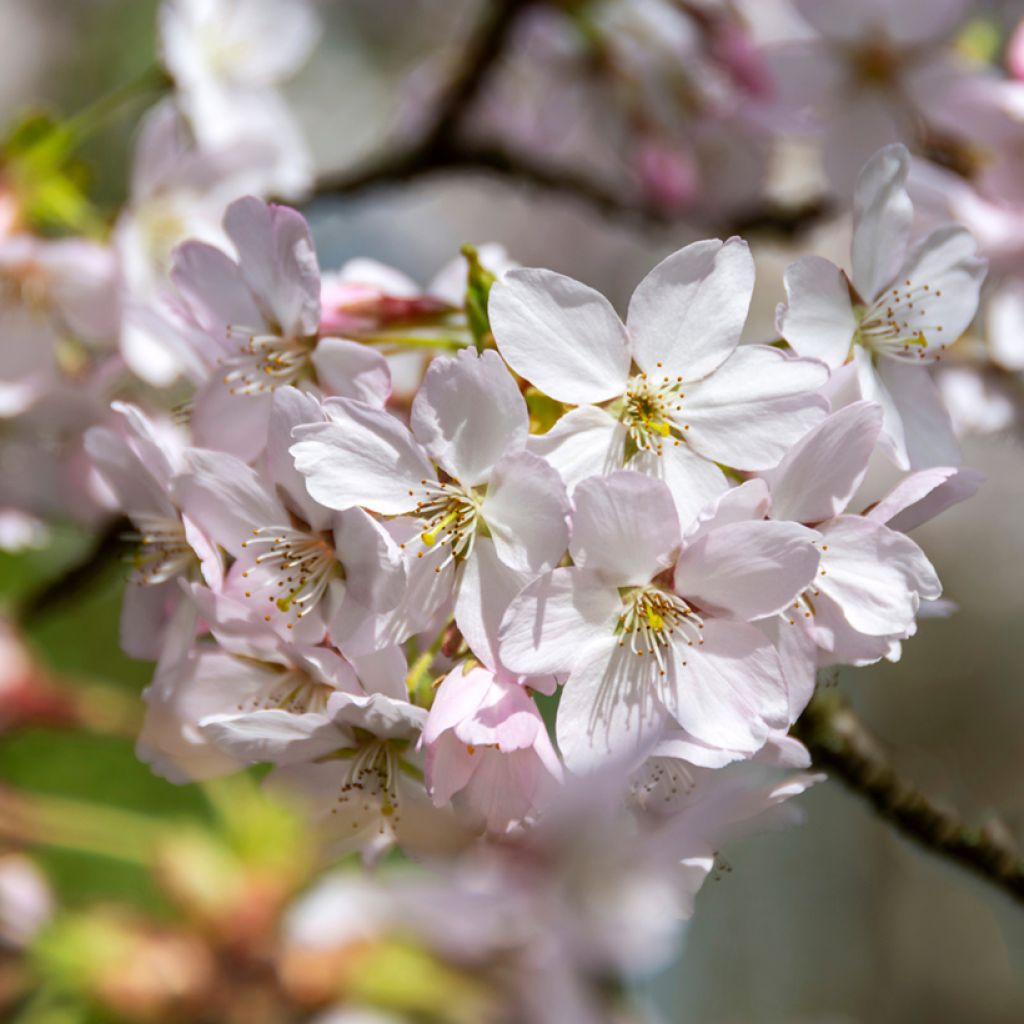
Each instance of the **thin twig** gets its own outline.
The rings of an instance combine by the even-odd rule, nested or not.
[[[995,828],[968,826],[954,813],[936,805],[912,783],[900,777],[876,740],[837,694],[818,692],[794,728],[795,735],[808,747],[815,765],[841,780],[852,790],[866,799],[881,818],[920,846],[982,877],[1019,902],[1024,903],[1024,858],[1011,838]]]

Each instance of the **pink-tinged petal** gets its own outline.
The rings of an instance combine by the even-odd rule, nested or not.
[[[218,748],[237,760],[250,764],[265,763],[285,764],[307,762],[332,752],[345,745],[344,737],[325,716],[316,713],[298,714],[284,710],[269,709],[246,714],[209,716],[200,721],[200,729]]]
[[[386,357],[368,346],[345,339],[329,337],[320,340],[313,352],[311,358],[320,385],[326,395],[354,399],[372,406],[383,407],[391,395],[391,376]]]
[[[1016,372],[1024,371],[1024,281],[1014,278],[1001,283],[992,293],[988,301],[986,323],[989,346],[993,359],[1003,368]],[[1024,42],[1024,28],[1016,34]]]
[[[222,586],[225,572],[224,557],[215,541],[210,537],[195,523],[185,513],[181,517],[183,531],[186,539],[200,563],[200,573],[207,586],[215,588]]]
[[[383,647],[368,654],[352,655],[347,659],[357,675],[358,688],[345,687],[335,684],[338,689],[348,689],[352,692],[381,693],[395,700],[407,699],[408,695],[406,680],[408,665],[405,655],[400,646]]]
[[[110,488],[124,512],[131,516],[137,516],[155,513],[170,516],[175,515],[175,509],[166,492],[144,468],[139,459],[126,442],[125,437],[106,427],[92,427],[86,432],[84,440],[86,452],[105,483]]]
[[[472,717],[484,702],[494,679],[493,673],[485,669],[475,668],[466,671],[466,662],[460,662],[444,678],[437,690],[421,735],[421,745],[428,745],[437,741],[443,733],[454,728],[461,721]]]
[[[529,436],[526,449],[544,458],[559,472],[567,490],[571,493],[579,483],[590,477],[606,475],[623,468],[626,438],[626,427],[602,409],[592,406],[582,406],[565,413],[546,434]]]
[[[788,697],[778,653],[758,629],[748,624],[707,619],[703,633],[704,642],[684,649],[683,662],[676,672],[676,686],[666,705],[670,715],[692,736],[710,745],[751,753],[760,748],[772,730],[787,727]]]
[[[519,451],[501,458],[494,467],[482,509],[482,515],[490,531],[499,559],[514,569],[537,573],[553,567],[565,553],[569,537],[568,518],[570,507],[563,483],[557,471],[540,457],[529,452]]]
[[[420,489],[422,480],[436,480],[433,468],[407,429],[387,412],[348,399],[338,399],[330,403],[331,423],[300,427],[294,433],[297,443],[290,448],[297,469],[306,479],[307,489],[312,497],[326,507],[339,510],[361,505],[385,515],[395,515],[414,509],[417,501],[413,489]]]
[[[754,478],[727,490],[706,505],[684,534],[683,543],[684,548],[710,532],[725,525],[767,519],[771,505],[771,497],[767,484],[761,478]]]
[[[483,758],[470,754],[465,743],[461,742],[453,732],[446,732],[429,741],[425,757],[425,772],[427,789],[436,807],[442,807],[450,803],[454,795],[466,787]]]
[[[696,739],[672,723],[661,740],[651,753],[652,761],[648,761],[648,766],[658,763],[652,759],[668,758],[685,761],[689,764],[705,768],[716,769],[749,757],[749,752],[734,751],[710,745]]]
[[[880,356],[877,363],[877,374],[891,398],[903,434],[909,468],[920,469],[936,466],[955,466],[961,461],[961,455],[949,415],[928,368]]]
[[[678,521],[671,493],[665,484],[638,473],[623,471],[604,477],[595,477],[581,483],[575,490],[570,550],[577,566],[596,571],[605,581],[615,586],[645,584],[672,564],[672,557],[680,542]]]
[[[980,289],[986,273],[987,262],[977,256],[977,245],[971,233],[959,226],[944,226],[935,230],[915,245],[899,269],[894,291],[911,296],[901,300],[894,295],[895,320],[908,325],[908,334],[923,336],[927,344],[927,353],[937,358],[941,350],[954,343],[970,324],[977,312]]]
[[[933,599],[941,596],[941,585],[933,567],[917,544],[905,535],[864,517],[843,515],[824,526],[821,531],[823,537],[821,566],[816,582],[817,587],[839,604],[846,619],[856,631],[874,636],[901,636],[912,626],[921,598]]]
[[[246,462],[254,461],[263,451],[266,446],[271,405],[271,394],[254,395],[234,394],[219,376],[215,375],[198,392],[192,412],[191,425],[194,439],[197,445],[231,453]]]
[[[504,454],[524,448],[528,431],[528,413],[523,397],[500,357],[493,351],[464,350],[454,357],[438,357],[433,360],[412,406],[411,425],[414,436],[434,460],[451,476],[466,486],[475,486],[486,481],[494,465]]]
[[[692,451],[688,445],[669,443],[660,455],[649,451],[638,452],[627,462],[627,468],[664,482],[672,494],[681,531],[690,528],[703,509],[729,489],[728,479],[718,466]]]
[[[845,510],[853,495],[863,480],[882,427],[882,408],[872,402],[857,402],[829,416],[790,449],[778,467],[763,474],[771,489],[773,518],[809,524],[832,518]]]
[[[522,675],[541,676],[569,672],[584,649],[590,644],[613,636],[622,607],[617,588],[604,582],[597,573],[579,568],[560,568],[548,573],[525,588],[511,603],[499,629],[499,650],[503,664],[511,671]]]
[[[320,402],[315,396],[292,387],[279,387],[273,394],[265,457],[267,470],[278,493],[284,492],[290,510],[296,512],[315,531],[327,530],[332,513],[315,502],[307,491],[304,477],[296,470],[289,450],[292,443],[292,432],[296,427],[325,421]]]
[[[596,291],[567,277],[542,269],[514,269],[492,287],[489,302],[490,323],[499,351],[512,369],[554,399],[573,404],[598,403],[622,394],[630,367],[629,339],[625,328],[609,302]]]
[[[974,495],[984,480],[983,474],[968,467],[940,467],[912,473],[897,484],[888,494],[865,513],[867,518],[886,524],[892,529],[906,533],[934,518],[948,508]]]
[[[806,256],[789,266],[784,275],[787,303],[779,307],[777,322],[779,332],[798,354],[818,359],[834,369],[846,361],[857,327],[857,320],[853,310],[848,281],[844,273],[831,262],[817,256]]]
[[[699,454],[710,460],[740,469],[761,470],[775,466],[793,443],[824,418],[828,404],[815,392],[828,379],[828,370],[822,363],[790,357],[778,349],[756,345],[740,347],[727,362],[707,378],[687,388],[679,411],[672,415],[685,440]]]
[[[884,4],[881,9],[885,20],[881,22],[886,36],[900,46],[908,48],[922,48],[939,44],[953,34],[971,13],[970,0],[903,0],[895,4]]]
[[[276,325],[283,333],[304,336],[317,332],[320,314],[320,277],[316,254],[306,221],[297,211],[265,202],[251,196],[237,200],[228,207],[224,219],[224,229],[238,251],[241,271],[251,291],[265,303]]]
[[[854,196],[854,231],[852,247],[853,284],[866,302],[874,300],[897,276],[907,248],[913,216],[913,207],[906,188],[910,159],[906,146],[896,144],[884,147],[866,164],[859,177]]]
[[[562,691],[556,722],[556,738],[567,768],[575,774],[584,774],[616,761],[626,767],[640,764],[660,737],[667,717],[648,676],[646,665],[639,669],[636,656],[627,648],[621,647],[614,636],[608,636],[581,652]]]
[[[339,561],[344,565],[346,600],[354,600],[375,611],[385,611],[396,607],[404,595],[407,581],[404,560],[398,546],[382,525],[361,508],[353,508],[333,514],[331,523],[335,548]]]
[[[178,491],[182,505],[189,516],[206,533],[236,558],[240,557],[256,529],[288,525],[288,514],[257,472],[240,460],[224,452],[193,449],[188,452],[189,470],[179,482]]]
[[[259,329],[265,327],[265,318],[247,284],[237,263],[221,250],[202,242],[188,241],[175,248],[171,278],[179,293],[183,296],[196,319],[211,334],[217,349],[228,349],[232,344],[225,334],[229,327]]]
[[[754,285],[754,263],[746,242],[735,237],[723,243],[717,239],[695,242],[669,256],[654,268],[637,287],[630,302],[627,320],[634,358],[643,371],[681,377],[688,382],[702,378],[722,364],[737,346],[748,312]]]
[[[119,635],[121,647],[129,657],[142,660],[155,660],[160,656],[164,642],[164,631],[172,617],[174,610],[183,598],[177,579],[162,584],[142,586],[129,581],[125,586],[122,601]]]
[[[773,615],[784,609],[814,580],[818,565],[817,533],[795,523],[767,521],[727,524],[708,531],[683,549],[676,564],[674,585],[677,592],[703,610],[747,621]]]
[[[553,781],[546,775],[543,764],[534,750],[530,748],[508,752],[483,747],[474,757],[479,761],[476,768],[461,795],[467,808],[475,815],[482,819],[484,828],[493,833],[504,833],[514,824],[522,821],[535,811],[545,785]]]

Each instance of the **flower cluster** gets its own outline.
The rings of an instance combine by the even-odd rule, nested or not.
[[[507,857],[563,873],[585,852],[578,836],[617,817],[623,849],[594,840],[609,863],[652,861],[642,884],[674,892],[658,922],[686,912],[722,841],[810,783],[808,753],[788,732],[812,696],[818,668],[893,659],[942,591],[934,567],[906,532],[974,491],[978,476],[961,468],[929,375],[929,364],[972,318],[984,269],[965,230],[944,227],[911,246],[906,151],[894,146],[874,156],[858,182],[851,274],[812,256],[790,268],[776,345],[740,344],[756,270],[742,239],[696,241],[664,259],[636,287],[624,322],[601,294],[553,271],[515,267],[496,249],[489,269],[475,253],[423,292],[387,269],[359,262],[323,277],[307,224],[298,212],[248,196],[229,205],[223,221],[224,248],[194,239],[175,248],[163,310],[198,377],[191,404],[173,419],[136,404],[115,402],[112,422],[88,430],[84,445],[99,476],[134,525],[136,549],[124,604],[122,641],[129,654],[158,661],[138,753],[162,776],[184,782],[269,763],[266,785],[308,808],[336,853],[357,852],[371,862],[395,845],[416,858],[457,858],[477,849],[507,896]],[[395,337],[435,345],[409,394],[393,390]],[[552,878],[517,881],[550,913]],[[866,480],[871,463],[888,465],[888,490]],[[599,928],[587,956],[608,957]]]

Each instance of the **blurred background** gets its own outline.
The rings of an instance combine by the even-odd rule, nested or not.
[[[807,816],[803,828],[751,839],[727,854],[732,870],[704,887],[679,960],[650,984],[644,995],[668,1022],[830,1024],[922,1021],[1014,1024],[1024,1019],[1024,910],[988,886],[906,844],[837,783],[827,783],[800,799]],[[1008,432],[965,440],[965,460],[987,476],[980,494],[914,534],[937,566],[957,614],[925,622],[899,663],[841,672],[839,686],[906,776],[968,817],[1024,838],[1024,528],[1024,446]],[[567,272],[606,293],[620,309],[645,270],[702,230],[626,222],[573,199],[482,175],[458,173],[419,180],[344,199],[319,198],[307,206],[324,269],[356,256],[373,256],[424,283],[466,243],[501,242],[515,260]],[[216,822],[216,800],[196,787],[175,787],[153,776],[134,756],[132,739],[151,666],[130,661],[118,652],[117,632],[122,568],[115,565],[29,622],[31,652],[61,684],[78,687],[95,729],[5,725],[0,680],[0,781],[58,799],[51,812],[71,823],[78,801],[110,810],[100,829],[110,837],[134,823]],[[406,132],[418,105],[430,97],[430,65],[475,15],[476,5],[464,0],[339,0],[321,5],[326,33],[311,63],[287,91],[321,169],[353,166]],[[153,63],[155,0],[0,0],[0,125],[34,106],[70,114],[145,71]],[[167,893],[129,853],[70,836],[65,845],[32,850],[59,903],[73,909],[110,901],[166,916]],[[47,548],[0,557],[3,598],[12,609],[88,550],[87,532],[58,528]],[[125,198],[136,115],[129,111],[97,132],[80,155],[90,171],[90,195],[111,209]],[[751,235],[760,277],[747,335],[768,340],[785,266],[797,250],[783,239]],[[802,235],[797,246],[844,262],[850,227],[841,218]],[[814,195],[821,171],[787,155],[786,190]],[[979,20],[1006,27],[1024,14],[1024,4],[977,4]]]

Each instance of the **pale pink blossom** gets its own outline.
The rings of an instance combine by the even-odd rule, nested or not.
[[[404,596],[407,578],[399,549],[387,531],[362,509],[328,510],[311,498],[288,453],[293,428],[319,417],[318,401],[289,386],[274,391],[269,419],[269,443],[259,472],[229,453],[193,448],[185,455],[188,469],[179,486],[180,499],[189,517],[234,558],[221,589],[226,598],[244,605],[247,617],[267,623],[292,642],[321,643],[327,636],[342,646],[354,634],[368,627],[367,618],[394,608]]]
[[[737,239],[695,242],[665,259],[636,287],[625,326],[604,296],[578,282],[546,270],[511,270],[491,289],[490,318],[498,348],[513,369],[550,397],[575,406],[548,433],[531,439],[529,449],[542,455],[558,469],[570,490],[587,477],[626,468],[665,480],[672,492],[682,526],[729,484],[718,464],[749,470],[773,466],[792,443],[824,415],[825,402],[812,392],[826,381],[827,371],[819,362],[792,358],[775,348],[739,344],[753,289],[754,265],[745,241]]]
[[[576,488],[571,547],[574,567],[554,569],[529,586],[512,602],[501,628],[500,654],[509,670],[529,675],[551,673],[567,676],[558,711],[557,734],[561,752],[571,770],[585,770],[607,758],[629,760],[647,752],[672,721],[708,745],[755,753],[772,732],[789,724],[786,686],[777,652],[751,622],[779,613],[813,580],[818,561],[814,532],[794,524],[708,520],[697,533],[681,538],[670,492],[664,484],[633,472],[586,480]]]
[[[879,403],[884,414],[881,438],[886,452],[901,469],[958,463],[959,452],[951,425],[928,368],[967,328],[975,313],[986,264],[976,256],[974,239],[964,228],[940,227],[912,246],[910,240],[913,209],[906,187],[910,156],[903,146],[890,146],[877,153],[862,171],[855,194],[851,276],[822,257],[807,256],[795,262],[785,274],[787,301],[778,308],[778,330],[798,353],[821,359],[837,372],[830,386],[836,399],[846,388],[855,396]]]
[[[468,351],[434,360],[412,407],[411,431],[385,411],[354,400],[338,399],[323,405],[329,421],[296,428],[291,453],[312,497],[327,508],[341,510],[360,506],[381,515],[409,517],[395,523],[405,549],[438,577],[432,612],[444,592],[457,594],[456,622],[480,619],[479,609],[493,590],[504,591],[507,574],[539,574],[556,563],[566,548],[568,503],[558,474],[540,457],[525,450],[529,420],[524,400],[497,353]]]
[[[479,665],[469,667],[463,662],[448,673],[438,688],[421,736],[428,789],[437,807],[453,802],[490,831],[503,832],[514,824],[528,819],[537,809],[551,782],[561,780],[561,766],[537,707],[527,691],[514,680]]]
[[[118,430],[103,426],[89,429],[84,443],[92,463],[136,528],[136,549],[122,607],[121,644],[125,651],[137,658],[156,659],[164,648],[165,633],[184,595],[179,582],[202,578],[211,586],[221,585],[225,565],[216,544],[199,524],[184,512],[178,486],[186,469],[184,437],[173,426],[148,419],[136,406],[114,403],[122,421]]]

